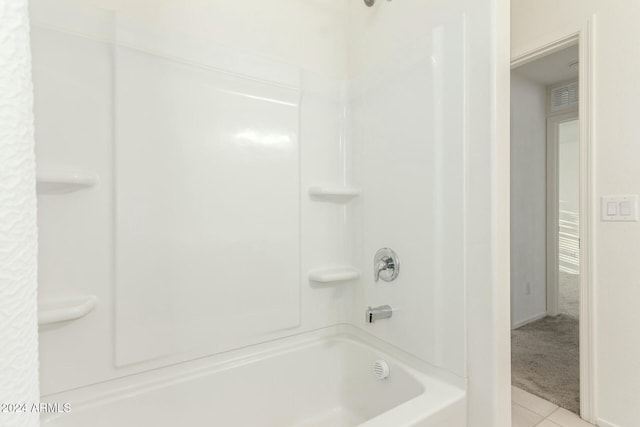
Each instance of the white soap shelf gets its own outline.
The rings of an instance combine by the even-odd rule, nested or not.
[[[98,180],[98,175],[92,172],[76,170],[48,170],[44,171],[38,171],[37,176],[37,194],[63,194],[81,190],[95,186]]]
[[[324,199],[329,201],[345,203],[360,195],[361,193],[360,189],[352,187],[340,186],[313,186],[309,188],[309,195],[313,198],[317,198]]]
[[[332,267],[317,269],[310,272],[308,277],[310,281],[321,283],[326,283],[341,282],[358,279],[361,275],[360,271],[352,267],[344,266],[342,267]]]
[[[38,307],[38,325],[44,325],[79,319],[85,316],[89,313],[96,307],[98,300],[96,296],[90,295],[78,296],[45,299],[39,302]]]

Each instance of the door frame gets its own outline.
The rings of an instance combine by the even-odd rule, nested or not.
[[[580,170],[580,252],[579,257],[580,269],[580,313],[579,330],[580,374],[580,412],[582,418],[592,423],[596,421],[597,411],[595,393],[596,368],[595,363],[595,315],[594,304],[595,250],[593,242],[596,215],[598,210],[595,194],[594,144],[595,130],[594,110],[595,82],[594,76],[595,50],[595,16],[592,16],[575,32],[516,56],[512,57],[511,68],[515,68],[576,44],[579,46],[579,72]]]
[[[559,139],[558,131],[560,124],[568,121],[579,120],[579,111],[564,112],[547,117],[546,148],[546,311],[547,315],[552,316],[559,314],[559,238],[558,234],[559,226]]]

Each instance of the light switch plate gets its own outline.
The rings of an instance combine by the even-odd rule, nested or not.
[[[603,196],[601,200],[601,221],[638,221],[638,195],[617,195],[615,196]]]

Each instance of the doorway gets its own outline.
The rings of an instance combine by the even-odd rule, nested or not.
[[[575,413],[580,415],[580,324],[581,202],[580,197],[581,177],[579,98],[580,91],[579,66],[579,47],[577,41],[512,69],[511,102],[511,255],[512,385]]]

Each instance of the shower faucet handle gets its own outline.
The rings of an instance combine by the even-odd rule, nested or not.
[[[392,258],[388,257],[383,257],[382,259],[376,262],[375,268],[374,270],[375,282],[378,282],[380,278],[380,274],[381,272],[389,270],[389,269],[394,270],[395,266],[395,265]]]
[[[392,249],[386,248],[382,248],[375,253],[374,260],[374,278],[376,283],[381,279],[384,281],[389,282],[395,280],[399,273],[399,259],[396,253]]]

